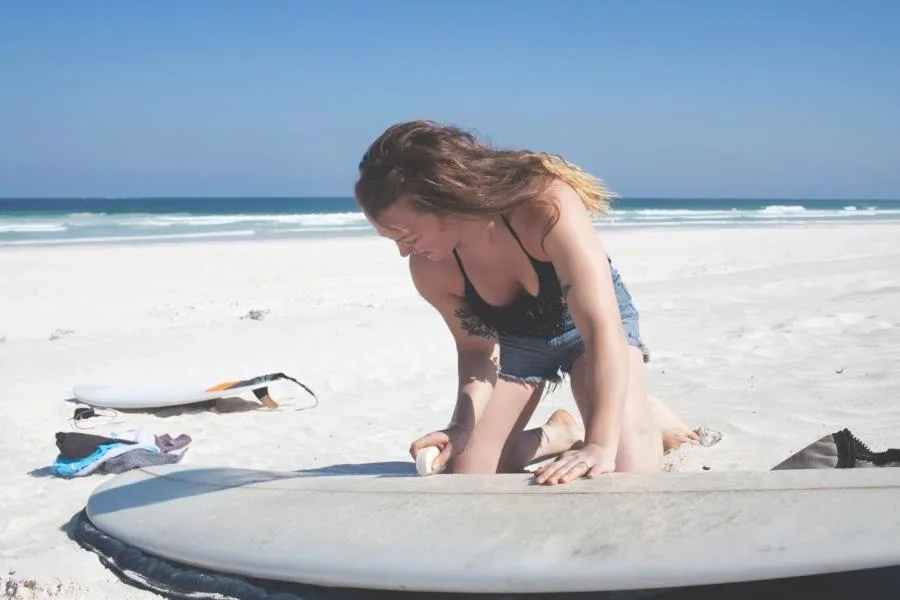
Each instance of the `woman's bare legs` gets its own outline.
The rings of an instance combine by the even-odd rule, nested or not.
[[[699,444],[699,435],[687,425],[656,397],[648,393],[647,400],[658,424],[661,429],[664,453],[679,446],[684,443]]]
[[[556,409],[544,425],[521,432],[504,457],[502,464],[502,470],[509,472],[520,472],[530,463],[554,456],[572,448],[579,446],[583,443],[584,429],[570,413],[563,409]]]
[[[564,409],[557,409],[542,426],[533,428],[521,433],[502,463],[502,470],[508,472],[517,472],[523,470],[529,464],[561,453],[566,450],[576,448],[583,444],[584,429],[580,422],[569,412]],[[664,453],[684,443],[699,444],[699,436],[692,430],[657,398],[647,394],[647,401],[659,427]]]
[[[628,346],[629,366],[628,386],[622,422],[619,446],[616,458],[616,470],[622,472],[657,472],[662,470],[663,442],[663,433],[648,399],[644,385],[644,367],[643,356],[638,348]],[[590,413],[592,400],[588,397],[585,355],[583,354],[576,359],[571,372],[572,391],[582,416]]]
[[[479,473],[520,472],[531,463],[554,456],[583,443],[584,429],[575,417],[564,409],[557,409],[543,425],[523,431],[534,412],[544,387],[498,378],[493,393],[465,450],[455,458],[449,469],[456,473]],[[661,459],[657,460],[660,446],[663,453],[685,442],[698,443],[697,435],[656,397],[646,394],[643,381],[643,357],[637,349],[629,347],[629,396],[626,402],[626,421],[623,425],[624,446],[620,448],[617,464],[620,470],[632,470],[627,467],[649,464],[652,471],[661,469]],[[573,394],[580,407],[586,400],[586,378],[583,355],[574,362],[571,376]],[[648,460],[635,456],[649,452]]]
[[[576,448],[583,444],[584,429],[580,422],[566,409],[556,409],[544,425],[521,432],[514,446],[504,460],[502,470],[510,472],[520,471],[531,463],[556,455],[566,450]],[[684,443],[699,444],[699,438],[696,432],[692,430],[656,397],[648,394],[647,400],[661,431],[663,452],[668,452]]]
[[[501,470],[502,458],[511,440],[517,439],[534,412],[540,397],[543,386],[536,386],[509,381],[498,377],[493,392],[482,413],[470,437],[467,447],[450,462],[448,470],[454,473],[496,473]]]
[[[528,463],[561,453],[580,441],[583,436],[583,430],[569,413],[563,410],[556,411],[543,426],[523,431],[532,416],[545,386],[517,382],[498,377],[490,400],[487,404],[464,451],[455,457],[449,469],[454,473],[478,473],[521,472]]]

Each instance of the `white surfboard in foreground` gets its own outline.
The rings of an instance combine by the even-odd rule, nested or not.
[[[327,586],[476,593],[559,592],[642,589],[748,581],[900,565],[900,469],[851,469],[613,475],[552,487],[533,485],[529,475],[326,475],[178,465],[133,470],[106,481],[90,497],[86,511],[92,523],[106,533],[156,556],[230,574]]]

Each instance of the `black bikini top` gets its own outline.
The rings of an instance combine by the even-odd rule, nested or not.
[[[537,274],[539,283],[538,295],[534,296],[526,292],[519,293],[510,304],[500,307],[492,305],[484,301],[475,289],[467,275],[457,251],[454,248],[453,253],[465,281],[465,296],[472,313],[481,319],[483,323],[502,334],[550,339],[564,332],[564,319],[565,303],[562,297],[560,282],[552,262],[539,261],[529,254],[509,222],[504,215],[503,221],[531,263]]]

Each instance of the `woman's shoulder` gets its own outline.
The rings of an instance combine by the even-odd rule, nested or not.
[[[577,192],[565,182],[556,179],[547,189],[543,197],[519,206],[507,216],[512,227],[529,253],[538,260],[549,260],[550,258],[545,249],[546,238],[554,229],[567,227],[570,222],[581,220],[590,221],[590,216]]]
[[[412,254],[408,259],[408,264],[411,277],[416,288],[423,297],[430,298],[449,295],[460,297],[464,296],[464,281],[452,253],[441,261],[432,261],[422,256]]]

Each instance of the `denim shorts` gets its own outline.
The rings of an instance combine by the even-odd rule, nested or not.
[[[565,310],[564,318],[565,331],[552,339],[514,336],[500,334],[500,375],[507,379],[528,383],[540,383],[546,381],[557,383],[562,379],[561,373],[569,374],[575,359],[585,352],[584,342],[569,312]],[[640,337],[639,312],[635,306],[631,295],[617,270],[611,266],[614,288],[625,336],[628,344],[636,347],[641,350],[645,363],[650,361],[650,352]]]

